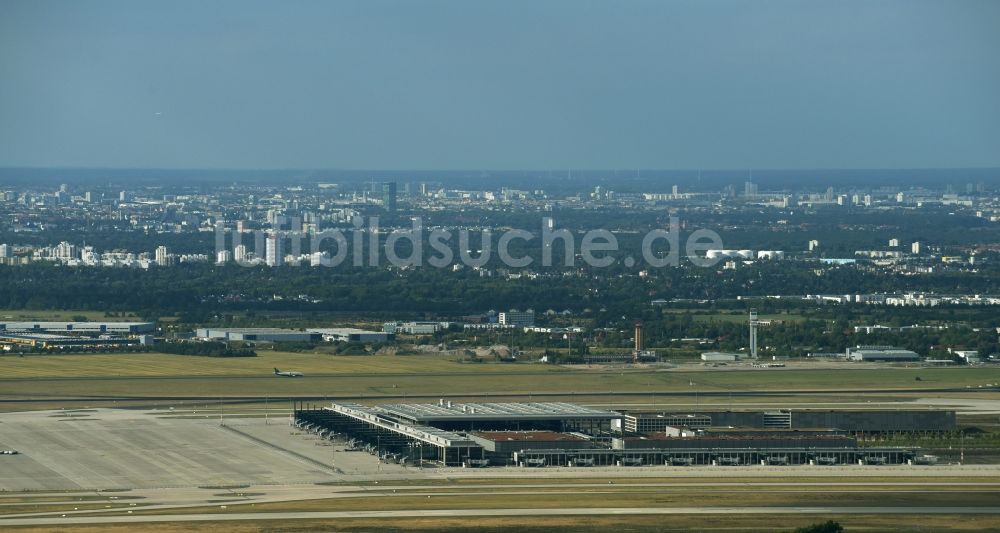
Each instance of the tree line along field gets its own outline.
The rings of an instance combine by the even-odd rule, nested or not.
[[[130,312],[108,313],[100,311],[88,310],[33,309],[0,309],[0,321],[6,320],[11,321],[28,321],[32,320],[45,321],[138,321],[142,319]]]
[[[433,268],[413,269],[402,273],[370,268],[282,268],[277,276],[272,269],[208,265],[184,265],[177,268],[136,271],[95,268],[66,269],[42,263],[0,269],[0,306],[15,309],[63,309],[132,310],[144,317],[178,315],[186,322],[198,322],[226,313],[282,311],[313,312],[347,312],[378,315],[458,315],[513,308],[595,310],[599,322],[607,323],[623,315],[633,319],[645,319],[653,313],[649,304],[654,299],[732,300],[742,297],[788,294],[790,287],[800,294],[839,294],[848,286],[853,293],[922,291],[944,293],[991,294],[1000,291],[1000,277],[996,263],[985,262],[973,272],[944,271],[917,277],[888,272],[869,273],[849,268],[824,268],[822,277],[815,274],[816,264],[789,261],[778,264],[759,264],[737,270],[712,270],[691,266],[650,270],[647,278],[640,278],[635,268],[615,267],[607,269],[583,268],[587,276],[564,276],[555,271],[541,272],[537,278],[507,279],[480,276],[472,271],[451,272]],[[592,291],[595,275],[601,291]]]

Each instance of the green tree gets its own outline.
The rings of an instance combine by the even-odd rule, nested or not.
[[[795,529],[793,533],[843,533],[844,529],[840,524],[831,520],[826,521],[828,522],[815,524],[808,526]]]

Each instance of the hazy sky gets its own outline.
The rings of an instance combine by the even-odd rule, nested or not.
[[[695,168],[835,168],[1000,166],[1000,0],[670,1],[473,1],[89,1],[1,0],[0,5],[0,166],[442,169]]]

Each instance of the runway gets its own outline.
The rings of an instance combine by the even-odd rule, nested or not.
[[[117,524],[216,521],[244,521],[277,520],[281,521],[398,518],[510,517],[544,516],[652,515],[758,515],[795,514],[829,516],[858,515],[941,515],[1000,514],[1000,507],[657,507],[653,508],[609,507],[605,508],[570,508],[548,509],[523,508],[513,509],[444,509],[422,510],[358,511],[335,511],[211,514],[206,513],[194,514],[105,516],[59,516],[51,517],[0,519],[0,526],[41,526],[83,524]]]
[[[703,398],[764,398],[826,395],[925,394],[929,395],[958,393],[972,394],[997,393],[1000,387],[937,387],[863,388],[845,387],[789,389],[778,390],[732,389],[717,385],[714,390],[700,390],[696,393]],[[110,403],[121,402],[152,406],[159,402],[199,402],[214,403],[220,400],[219,395],[191,394],[52,394],[20,391],[15,395],[0,395],[0,404],[32,404],[42,402],[83,403],[92,405],[96,402]],[[146,382],[201,381],[212,383],[223,381],[249,381],[267,379],[260,376],[222,375],[192,376],[113,376],[0,378],[0,384],[23,385],[30,382],[38,390],[58,389],[62,384],[75,382],[86,383]],[[691,390],[671,388],[636,391],[595,391],[582,394],[566,391],[550,390],[489,392],[489,397],[494,399],[531,397],[542,398],[570,398],[578,396],[620,398],[690,398],[694,394]],[[228,404],[290,401],[315,402],[393,400],[401,397],[399,393],[368,392],[361,394],[316,394],[289,392],[264,395],[227,395],[222,398]],[[434,378],[481,377],[487,374],[465,372],[445,373],[428,372],[404,374],[310,374],[307,378],[310,383],[327,380],[350,380],[362,378],[421,377]],[[482,396],[474,392],[448,393],[410,393],[402,395],[412,400],[436,400],[442,398],[459,399]],[[521,372],[517,376],[558,376],[567,374],[548,372]],[[692,372],[680,372],[672,376],[686,381]],[[338,390],[337,386],[331,382],[330,390]],[[515,376],[495,372],[495,376]]]

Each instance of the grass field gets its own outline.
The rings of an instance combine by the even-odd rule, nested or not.
[[[916,507],[929,506],[965,507],[970,506],[994,506],[1000,497],[995,490],[937,491],[903,491],[888,489],[870,490],[846,487],[838,491],[789,489],[763,489],[755,486],[752,490],[700,490],[689,487],[624,490],[611,485],[598,489],[574,488],[570,490],[530,490],[519,493],[505,492],[484,493],[428,491],[408,491],[404,493],[365,493],[350,497],[271,503],[245,504],[229,504],[224,510],[217,506],[187,508],[184,513],[213,513],[313,511],[375,511],[454,508],[471,509],[514,509],[580,507],[585,508],[608,507],[718,507],[736,505],[749,507],[794,506],[861,507],[868,506]],[[133,514],[174,514],[176,509],[148,510],[136,509]]]
[[[504,365],[459,363],[455,357],[429,355],[409,356],[336,356],[300,353],[261,351],[257,357],[241,358],[216,358],[159,354],[105,354],[86,355],[0,356],[0,372],[4,377],[23,378],[51,378],[114,376],[147,377],[168,376],[269,376],[275,367],[285,370],[297,370],[310,375],[325,374],[380,374],[452,372],[495,372],[512,373],[543,370],[558,371],[556,367],[540,365]]]
[[[267,520],[240,522],[215,522],[179,523],[111,524],[95,526],[62,525],[57,530],[73,533],[175,533],[188,532],[194,529],[238,533],[291,533],[324,531],[333,532],[441,531],[452,533],[477,533],[506,530],[534,533],[584,533],[613,531],[627,533],[676,532],[725,532],[782,533],[835,518],[848,532],[883,533],[922,533],[942,531],[975,533],[997,531],[1000,527],[1000,517],[989,515],[983,516],[915,515],[897,516],[875,515],[831,516],[805,513],[796,515],[717,515],[709,517],[690,515],[648,516],[600,516],[578,517],[567,516],[508,518],[485,517],[467,518],[404,518],[313,520],[298,520],[294,522]],[[50,526],[40,527],[11,527],[4,530],[11,532],[30,532],[53,531]]]
[[[75,317],[85,317],[89,321],[140,321],[141,319],[126,312],[124,317],[105,317],[105,313],[101,311],[45,310],[6,310],[0,309],[0,319],[4,320],[19,321],[35,320],[44,321],[74,321]]]

